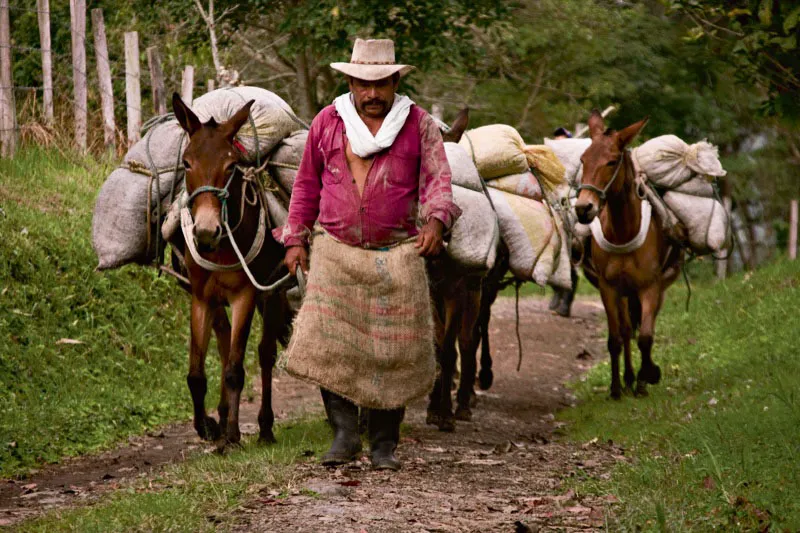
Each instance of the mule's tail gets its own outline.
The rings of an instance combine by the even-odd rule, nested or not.
[[[632,328],[632,332],[635,333],[639,328],[641,324],[642,314],[642,309],[641,302],[638,295],[632,295],[628,297],[628,308],[630,320]]]

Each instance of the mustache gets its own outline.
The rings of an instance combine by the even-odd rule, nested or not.
[[[363,106],[374,105],[383,105],[383,106],[387,105],[386,101],[383,100],[379,98],[374,98],[376,99],[369,100],[362,103]]]

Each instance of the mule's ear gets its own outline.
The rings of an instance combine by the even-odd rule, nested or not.
[[[241,128],[248,120],[251,106],[253,105],[255,100],[250,100],[241,107],[230,119],[220,126],[220,127],[230,142],[232,142],[234,138]]]
[[[627,146],[633,140],[649,121],[649,117],[645,117],[644,119],[629,126],[618,132],[618,140],[620,148]]]
[[[604,119],[602,115],[598,109],[593,109],[590,116],[588,121],[590,136],[593,139],[602,136],[605,132],[606,129]]]
[[[443,139],[447,142],[453,142],[458,143],[469,125],[469,108],[465,106],[457,115],[450,130],[443,135]]]
[[[178,93],[174,91],[172,99],[173,112],[180,125],[187,133],[190,137],[199,130],[201,129],[202,125],[195,113],[185,104]]]

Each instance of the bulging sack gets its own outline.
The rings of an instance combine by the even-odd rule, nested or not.
[[[681,185],[696,174],[703,176],[721,177],[726,175],[726,171],[722,167],[719,158],[717,147],[705,141],[689,145],[675,135],[664,135],[650,140],[633,150],[634,160],[639,168],[644,171],[650,181],[658,187],[671,190]]]
[[[308,130],[301,130],[293,133],[288,136],[279,143],[273,152],[267,167],[272,177],[274,178],[287,194],[291,193],[295,179],[302,157],[307,139]]]
[[[550,192],[555,191],[565,184],[565,168],[552,149],[544,145],[527,145],[524,150],[527,158],[528,166],[536,171],[542,186]]]
[[[457,143],[445,142],[444,145],[447,159],[451,170],[452,178],[452,184],[460,186],[473,191],[482,192],[483,190],[479,174],[471,157],[463,147]]]
[[[477,271],[487,271],[494,267],[500,239],[500,232],[496,215],[488,199],[483,192],[474,191],[454,184],[452,188],[454,203],[462,210],[462,214],[456,221],[452,228],[450,240],[447,246],[447,254],[459,264],[467,269]]]
[[[162,215],[166,215],[169,208],[169,196],[175,176],[174,172],[168,171],[157,176],[161,195],[159,199],[155,180],[151,183],[150,176],[131,171],[125,168],[118,168],[112,172],[100,189],[95,205],[92,223],[92,244],[99,261],[97,268],[100,270],[116,268],[128,263],[137,263],[146,264],[155,257],[156,232],[159,231],[155,210],[157,202],[161,202]],[[149,208],[153,211],[151,228],[147,224],[148,186],[151,186]],[[150,245],[148,250],[148,234]]]
[[[546,284],[553,273],[556,255],[554,246],[559,245],[559,239],[549,208],[543,203],[502,191],[490,188],[489,192],[496,209],[501,238],[509,250],[509,265],[512,272],[518,279],[531,280],[542,286]]]
[[[545,146],[551,148],[565,169],[565,180],[570,184],[574,186],[580,183],[582,176],[582,164],[580,159],[583,154],[591,144],[591,139],[556,139],[544,139]]]
[[[553,233],[558,237],[557,243],[551,242],[554,246],[558,247],[554,249],[555,261],[553,272],[548,281],[548,284],[557,288],[570,290],[572,288],[571,269],[571,243],[568,238],[562,219],[557,214],[553,217],[557,231]]]
[[[213,117],[218,122],[228,121],[248,100],[256,100],[250,110],[251,121],[246,121],[235,138],[245,147],[244,161],[255,163],[259,158],[263,159],[278,143],[291,133],[305,127],[285,101],[270,91],[257,87],[244,86],[219,89],[205,94],[193,101],[192,109],[203,123]]]
[[[542,201],[543,197],[543,193],[538,181],[531,171],[527,170],[525,172],[495,179],[487,183],[487,186],[503,191],[521,196],[538,201]]]
[[[480,175],[486,180],[508,175],[521,173],[529,168],[528,161],[524,150],[525,144],[517,130],[509,125],[497,124],[481,127],[465,132],[459,143],[474,160]]]
[[[713,198],[707,198],[671,191],[667,191],[663,197],[665,202],[687,229],[691,248],[698,255],[713,253],[718,254],[729,247],[729,230],[728,215],[723,205]]]

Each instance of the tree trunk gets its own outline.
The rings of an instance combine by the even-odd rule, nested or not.
[[[296,99],[297,103],[297,109],[295,110],[300,117],[309,121],[315,116],[319,109],[316,99],[315,81],[311,79],[306,51],[302,50],[295,58],[295,64],[297,79]]]

